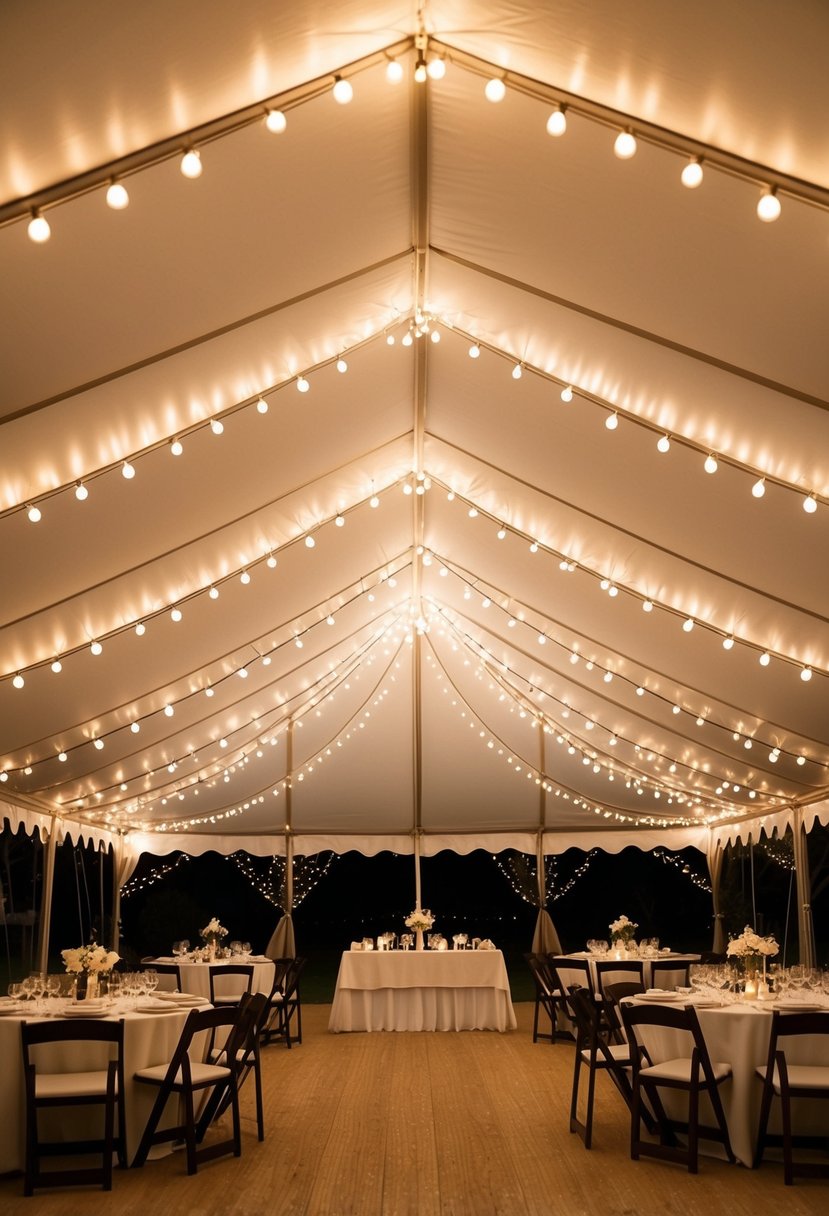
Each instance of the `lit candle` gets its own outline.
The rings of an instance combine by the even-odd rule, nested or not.
[[[744,995],[746,1000],[752,1000],[757,999],[758,993],[758,986],[756,981],[752,979],[748,979],[745,984]]]

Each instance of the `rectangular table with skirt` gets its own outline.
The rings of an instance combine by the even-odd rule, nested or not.
[[[503,1031],[517,1027],[503,954],[500,950],[456,951],[399,951],[352,951],[342,954],[328,1029],[333,1032],[394,1030],[403,1031],[484,1029]]]

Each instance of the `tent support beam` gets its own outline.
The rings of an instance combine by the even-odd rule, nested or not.
[[[796,871],[799,961],[804,967],[813,968],[815,964],[815,952],[814,931],[811,906],[811,886],[807,839],[804,827],[802,810],[797,809],[792,826],[793,847]]]
[[[37,969],[44,972],[48,970],[48,961],[55,862],[57,838],[57,821],[53,818],[46,844],[44,859],[37,950]]]

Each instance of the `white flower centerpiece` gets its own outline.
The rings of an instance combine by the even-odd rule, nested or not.
[[[120,961],[119,954],[93,942],[87,945],[75,948],[63,949],[61,953],[67,973],[76,976],[76,1000],[90,998],[108,990],[108,977],[114,965]]]
[[[778,954],[780,947],[773,936],[760,936],[748,924],[740,935],[729,939],[727,947],[727,956],[741,966],[745,977],[745,996],[767,996],[768,990],[766,975],[767,959]],[[762,979],[758,978],[758,973],[762,967]]]
[[[413,930],[416,935],[416,950],[423,950],[423,932],[431,929],[434,923],[434,914],[428,909],[415,908],[405,919],[405,924],[407,928]]]
[[[204,928],[200,929],[200,935],[205,943],[209,959],[214,959],[216,955],[216,950],[221,939],[227,936],[228,931],[219,921],[216,917],[213,917]]]
[[[617,951],[626,952],[629,946],[634,940],[638,924],[630,920],[625,914],[610,923],[609,928],[612,944]]]

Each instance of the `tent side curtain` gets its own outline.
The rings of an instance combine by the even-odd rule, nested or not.
[[[4,801],[0,801],[0,821],[8,825],[12,832],[16,833],[22,824],[27,835],[32,836],[37,832],[41,842],[45,843],[52,829],[53,820],[50,816],[32,811],[27,808],[20,807]]]

